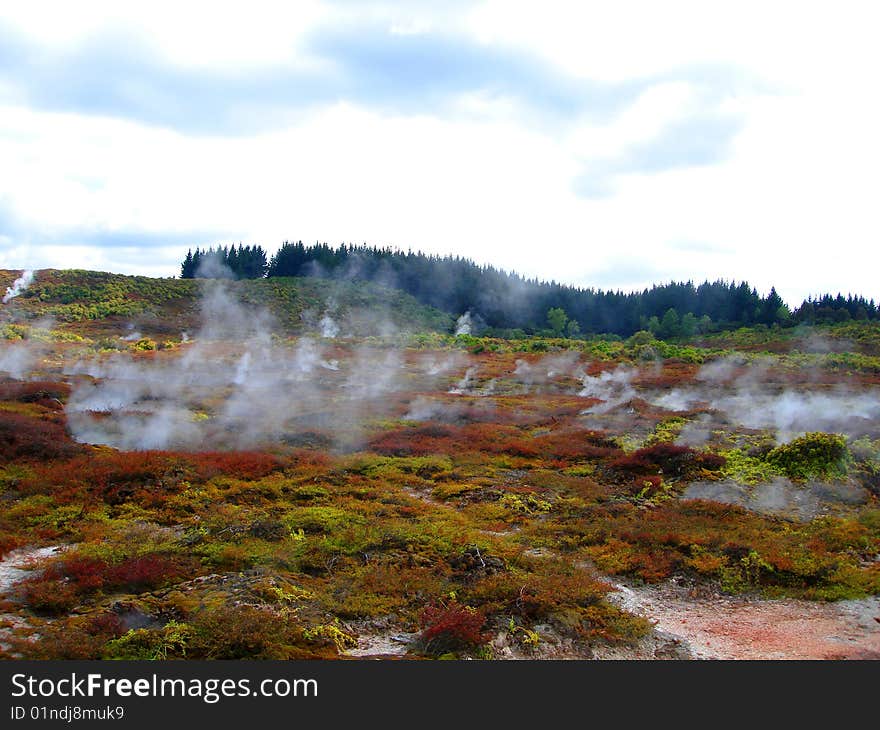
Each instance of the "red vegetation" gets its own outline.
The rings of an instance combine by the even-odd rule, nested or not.
[[[688,447],[675,445],[671,443],[661,443],[653,446],[640,449],[634,452],[611,461],[609,465],[612,470],[622,475],[635,476],[647,476],[661,474],[667,477],[678,478],[686,478],[702,470],[716,471],[725,463],[724,457],[698,452]]]
[[[565,460],[599,459],[608,457],[619,453],[619,447],[611,441],[595,431],[583,430],[573,430],[562,432],[555,432],[535,437],[526,443],[527,447],[533,450],[537,456]]]
[[[185,575],[191,574],[194,566],[185,564],[186,560],[175,560],[162,555],[149,554],[112,563],[98,558],[75,556],[51,564],[38,576],[23,582],[24,601],[32,608],[53,613],[62,613],[75,606],[83,595],[99,590],[139,592],[156,588],[179,579]]]
[[[650,388],[668,389],[680,386],[684,383],[691,382],[699,370],[700,366],[692,363],[677,362],[668,360],[659,372],[653,371],[649,368],[639,371],[634,379],[635,383],[641,387]]]
[[[215,452],[187,453],[183,458],[192,466],[199,480],[207,480],[215,476],[226,474],[233,474],[239,479],[247,480],[259,479],[281,468],[286,464],[278,457],[268,453],[245,451],[235,452]]]
[[[104,575],[105,587],[137,591],[155,588],[180,578],[183,572],[179,563],[161,555],[145,555],[136,558],[132,558],[110,566]]]
[[[51,460],[68,457],[80,451],[81,447],[71,441],[66,430],[63,418],[57,417],[43,419],[7,411],[0,411],[0,460],[32,459]]]
[[[23,598],[28,607],[34,610],[56,614],[65,613],[79,603],[79,595],[75,586],[58,579],[48,579],[44,577],[27,580],[23,585]]]
[[[486,620],[482,612],[454,601],[448,604],[430,603],[422,609],[419,619],[422,628],[421,639],[426,649],[434,654],[461,649],[471,648],[484,642],[486,637],[480,632]]]
[[[80,500],[84,491],[111,504],[117,504],[130,498],[145,488],[154,491],[167,492],[174,491],[186,477],[185,465],[173,456],[162,452],[118,452],[102,449],[78,456],[65,462],[58,462],[46,465],[22,485],[26,490],[36,492],[50,490],[57,501]]]
[[[70,386],[65,383],[42,381],[23,382],[18,381],[0,383],[0,401],[17,401],[23,403],[35,403],[50,409],[61,409],[70,393]]]
[[[120,617],[114,613],[110,612],[105,612],[90,618],[85,628],[86,633],[92,636],[98,636],[115,638],[123,635],[126,631],[124,623]]]
[[[32,477],[23,481],[23,490],[34,493],[50,491],[58,502],[83,499],[83,491],[110,504],[117,504],[136,498],[154,506],[167,495],[174,493],[186,482],[203,482],[220,475],[233,474],[240,480],[258,479],[286,466],[287,462],[274,455],[256,452],[208,452],[199,454],[157,451],[123,452],[99,449],[68,460],[41,465]],[[310,463],[325,458],[321,455],[309,455]]]
[[[14,535],[8,534],[0,534],[0,559],[4,558],[6,554],[14,550],[22,545],[22,540]]]
[[[370,440],[370,449],[380,454],[398,456],[425,455],[435,453],[450,454],[464,452],[504,453],[527,458],[547,458],[565,460],[604,458],[618,453],[619,449],[600,434],[587,430],[572,430],[553,432],[530,438],[522,429],[508,425],[480,423],[462,425],[432,424],[386,432]]]

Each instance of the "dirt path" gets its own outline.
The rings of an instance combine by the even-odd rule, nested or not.
[[[880,659],[880,597],[825,603],[789,599],[779,600],[724,596],[674,580],[664,584],[644,586],[616,584],[618,590],[609,596],[618,606],[652,620],[657,631],[680,639],[695,658],[714,659]]]

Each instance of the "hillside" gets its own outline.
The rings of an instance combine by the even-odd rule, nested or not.
[[[192,332],[200,320],[200,297],[208,283],[204,280],[153,278],[92,271],[47,269],[36,272],[35,280],[22,294],[0,309],[0,322],[29,321],[51,318],[59,330],[97,338],[137,331],[156,340],[179,339],[182,332]],[[420,303],[404,292],[369,282],[333,281],[305,278],[278,277],[224,282],[223,286],[233,298],[255,309],[266,309],[271,316],[270,328],[277,333],[295,334],[317,328],[325,314],[332,318],[344,335],[349,331],[362,335],[379,334],[390,330],[416,332],[451,330],[455,320],[450,315]],[[21,272],[0,269],[0,291],[10,286]]]

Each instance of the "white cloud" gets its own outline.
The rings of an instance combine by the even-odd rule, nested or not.
[[[119,3],[115,0],[82,0],[74,4],[63,0],[30,0],[4,9],[3,19],[28,37],[55,51],[74,48],[88,43],[100,35],[122,34],[145,41],[166,61],[184,66],[247,70],[257,67],[297,62],[297,44],[304,32],[331,15],[317,0],[298,0],[294,3],[271,0],[251,0],[245,3],[228,0],[189,0],[185,2],[170,0]]]
[[[385,4],[268,4],[126,4],[17,3],[6,19],[52,52],[84,43],[106,29],[141,34],[165,61],[187,67],[252,70],[264,66],[306,66],[317,61],[301,53],[302,39],[319,24],[382,20],[395,33],[468,32],[478,43],[530,50],[566,73],[607,84],[652,79],[617,115],[598,121],[586,114],[543,127],[509,99],[474,92],[449,97],[448,112],[394,114],[343,99],[314,108],[274,132],[234,137],[204,136],[98,116],[41,111],[11,97],[0,111],[0,227],[0,266],[86,266],[173,276],[182,250],[159,242],[150,257],[86,244],[89,232],[180,236],[194,246],[210,231],[221,240],[259,241],[272,250],[285,238],[389,244],[440,253],[455,252],[531,275],[590,285],[592,277],[628,261],[665,278],[745,278],[764,292],[773,284],[791,304],[810,294],[841,290],[876,296],[878,225],[873,198],[880,161],[880,102],[873,90],[880,54],[871,36],[877,25],[873,4],[748,3],[530,3],[505,0],[450,14]],[[649,171],[608,167],[606,196],[586,199],[575,194],[577,176],[659,139],[676,124],[704,115],[730,115],[742,122],[726,155],[711,163]],[[651,282],[620,280],[618,286],[640,286]]]

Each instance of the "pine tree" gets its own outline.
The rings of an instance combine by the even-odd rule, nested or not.
[[[190,279],[194,278],[195,272],[195,268],[192,251],[190,248],[181,266],[181,271],[180,278],[185,279]]]

